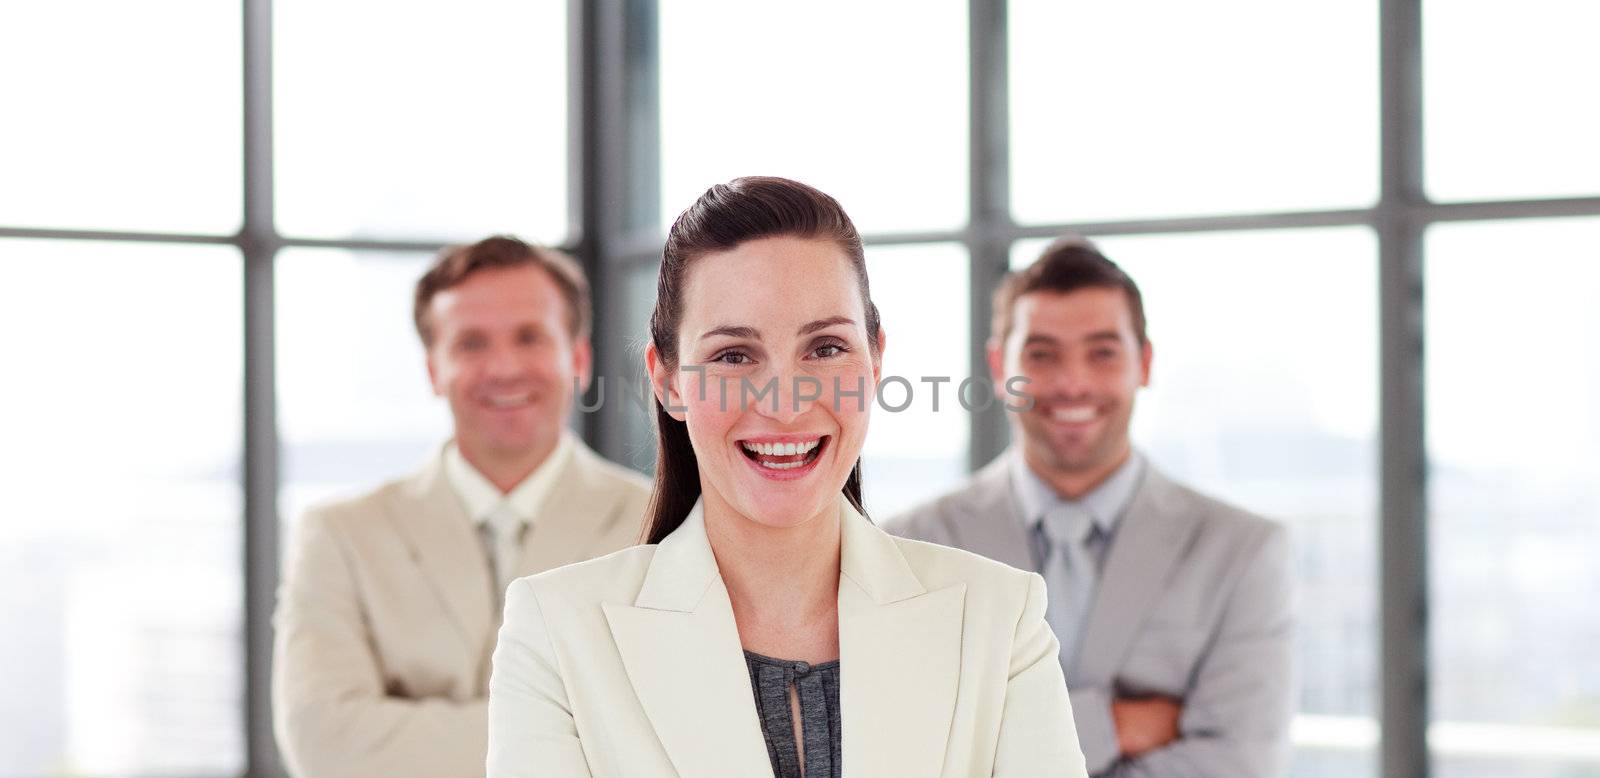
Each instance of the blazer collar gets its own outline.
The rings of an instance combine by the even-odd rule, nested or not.
[[[842,687],[843,761],[849,774],[938,774],[943,763],[943,747],[953,716],[959,673],[965,585],[927,591],[894,541],[840,497],[841,567],[838,599]],[[602,606],[636,695],[677,771],[685,775],[723,774],[766,775],[770,768],[732,608],[704,529],[703,508],[697,504],[681,526],[658,545],[637,598],[631,605],[609,603]]]
[[[922,584],[899,549],[896,540],[859,513],[845,498],[839,501],[841,520],[841,584],[846,579],[855,584],[878,605],[885,605],[925,594],[927,590]]]
[[[431,460],[402,486],[388,506],[390,516],[423,572],[424,577],[441,601],[452,622],[474,652],[494,628],[494,588],[481,539],[444,474],[442,445]]]
[[[1008,453],[1002,453],[973,476],[970,487],[963,492],[964,503],[960,509],[960,521],[952,523],[952,545],[1023,570],[1038,570],[1039,565],[1012,485],[1011,458]]]
[[[452,622],[474,652],[492,643],[500,615],[497,610],[498,598],[482,538],[445,474],[443,445],[421,470],[405,481],[389,505],[389,514]],[[628,520],[618,509],[622,496],[596,479],[598,455],[576,440],[570,452],[560,464],[553,485],[540,510],[540,515],[526,533],[516,576],[523,576],[595,555],[597,541],[606,536],[615,522]]]
[[[842,760],[846,773],[854,775],[941,775],[960,679],[966,584],[957,584],[930,591],[915,574],[897,541],[841,500],[841,575],[838,600],[841,677]]]
[[[695,610],[715,580],[720,583],[720,576],[704,525],[703,501],[697,501],[683,523],[659,544],[634,605],[641,608],[685,612]],[[875,526],[841,497],[839,504],[841,527],[841,577],[855,583],[875,604],[888,604],[927,593],[897,547],[893,538]]]
[[[632,687],[666,754],[680,775],[771,775],[770,766],[732,608],[705,531],[702,506],[698,501],[682,524],[658,544],[633,604],[602,603],[602,608]]]
[[[641,517],[623,515],[624,494],[600,477],[604,461],[582,441],[572,440],[570,449],[552,474],[553,482],[524,538],[523,547],[516,574],[520,577],[600,555],[613,549],[596,545],[612,534],[613,527],[620,521],[638,521]]]
[[[704,526],[703,501],[697,501],[681,525],[659,543],[634,603],[635,607],[662,611],[691,612],[697,608],[713,583],[722,583]]]
[[[1146,463],[1142,480],[1111,542],[1083,631],[1082,644],[1072,667],[1067,669],[1068,685],[1108,686],[1115,677],[1132,642],[1198,529],[1198,517],[1185,505],[1182,490],[1155,467]]]

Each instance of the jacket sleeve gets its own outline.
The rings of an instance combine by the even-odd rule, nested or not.
[[[1190,695],[1183,702],[1178,741],[1133,760],[1121,761],[1104,774],[1116,778],[1264,778],[1286,774],[1289,758],[1289,726],[1294,707],[1295,671],[1293,660],[1294,601],[1288,532],[1274,525],[1250,555],[1225,607],[1216,638],[1198,666]]]
[[[1086,778],[1087,772],[1075,730],[1071,706],[1059,660],[1059,643],[1044,618],[1046,597],[1044,580],[1030,572],[1027,596],[1014,638],[993,775],[1020,778],[1059,776]]]
[[[534,586],[528,579],[519,579],[508,588],[505,618],[494,654],[490,686],[488,775],[492,778],[520,778],[524,776],[552,776],[556,778],[588,778],[590,770],[578,736],[565,685]]]
[[[1112,698],[1106,688],[1077,687],[1068,689],[1079,741],[1091,775],[1100,775],[1120,757],[1120,748],[1112,712]]]
[[[324,776],[467,776],[483,774],[487,707],[486,700],[406,699],[387,696],[343,538],[324,514],[312,510],[299,522],[296,542],[278,599],[272,685],[275,733],[290,773],[305,778]]]

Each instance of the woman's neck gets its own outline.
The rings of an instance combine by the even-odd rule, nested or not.
[[[831,503],[812,519],[790,527],[768,527],[743,516],[713,493],[704,495],[704,518],[707,535],[732,605],[745,649],[785,659],[825,661],[837,658],[837,603],[841,553],[841,524],[837,505]]]

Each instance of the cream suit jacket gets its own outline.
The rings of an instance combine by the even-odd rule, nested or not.
[[[452,778],[484,774],[486,747],[486,701],[489,660],[499,622],[498,602],[482,540],[444,474],[442,451],[418,473],[357,498],[312,509],[301,520],[278,602],[272,687],[276,735],[287,766],[297,777],[362,776]],[[648,496],[648,482],[576,443],[526,535],[519,571],[529,574],[607,553],[636,542]]]
[[[489,775],[495,778],[526,776],[741,778],[773,775],[731,606],[697,508],[662,544],[633,547],[606,557],[516,581],[510,589],[491,681]],[[842,555],[838,597],[843,775],[876,777],[973,776],[1085,776],[1053,635],[1046,622],[1043,579],[966,552],[888,536],[841,500]]]

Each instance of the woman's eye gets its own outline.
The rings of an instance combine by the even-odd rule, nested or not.
[[[817,357],[824,358],[832,357],[845,352],[844,348],[836,344],[825,344],[817,348],[814,353]]]
[[[749,361],[749,356],[740,352],[730,351],[719,354],[711,360],[716,363],[734,365],[747,364]]]

